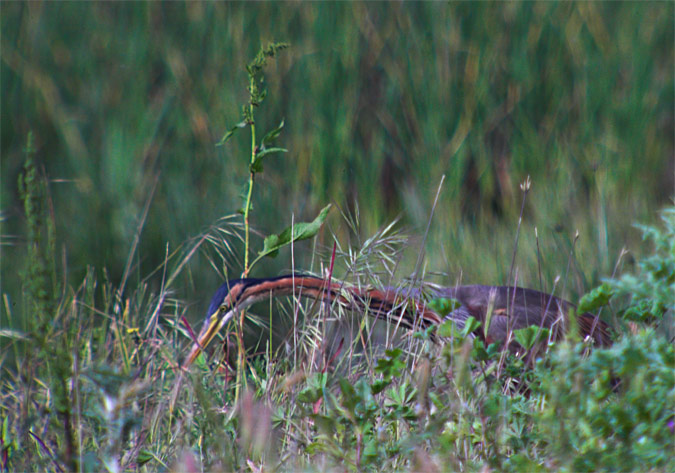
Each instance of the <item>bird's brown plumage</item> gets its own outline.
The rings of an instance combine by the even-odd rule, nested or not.
[[[486,342],[509,342],[509,349],[518,348],[509,335],[512,331],[531,326],[537,326],[549,329],[552,340],[560,340],[570,328],[569,316],[576,307],[571,303],[551,295],[534,290],[516,287],[471,285],[467,286],[443,287],[430,286],[426,291],[433,298],[450,298],[458,302],[459,307],[443,317],[428,308],[420,291],[409,291],[390,289],[377,290],[370,288],[364,289],[312,276],[294,274],[286,276],[264,279],[243,279],[230,281],[222,286],[214,295],[204,327],[186,361],[186,365],[191,364],[194,360],[235,312],[255,302],[269,297],[294,294],[298,296],[338,303],[351,310],[364,311],[377,318],[381,318],[408,329],[423,329],[451,319],[461,327],[471,315],[483,324],[489,324],[487,331],[479,330]],[[592,314],[583,313],[576,318],[579,335],[585,339],[589,336],[598,346],[608,346],[611,342],[609,327]]]
[[[552,340],[561,340],[571,326],[569,317],[577,308],[569,302],[549,294],[530,289],[508,286],[467,285],[447,288],[436,288],[432,290],[435,297],[448,297],[456,300],[461,304],[460,308],[450,313],[447,317],[459,322],[471,316],[485,324],[491,311],[487,336],[488,341],[506,341],[509,331],[535,326],[550,329]],[[597,346],[607,346],[612,343],[608,325],[592,314],[582,313],[576,318],[579,334],[583,339],[591,337]]]

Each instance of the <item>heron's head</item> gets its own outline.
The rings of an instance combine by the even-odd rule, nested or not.
[[[186,367],[192,364],[197,357],[208,345],[216,335],[232,317],[247,285],[248,280],[237,279],[228,281],[219,287],[213,296],[210,303],[203,326],[184,364]]]

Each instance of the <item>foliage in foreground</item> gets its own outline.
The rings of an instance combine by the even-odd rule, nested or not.
[[[675,469],[673,458],[674,353],[671,339],[664,335],[672,332],[675,226],[673,209],[664,212],[665,229],[647,228],[646,233],[655,244],[654,254],[641,262],[639,278],[623,277],[591,292],[581,303],[585,310],[598,310],[628,295],[628,307],[614,312],[621,318],[647,326],[630,325],[637,334],[620,337],[612,348],[591,351],[584,341],[566,339],[540,358],[506,353],[469,336],[472,324],[462,332],[444,324],[439,330],[451,340],[441,345],[431,344],[428,332],[375,343],[374,330],[365,314],[342,314],[339,308],[298,304],[278,307],[290,330],[284,337],[282,323],[250,313],[227,332],[236,335],[237,364],[232,369],[231,336],[225,335],[224,352],[212,366],[202,357],[191,372],[180,368],[181,348],[193,340],[182,302],[171,297],[174,280],[205,240],[220,253],[232,250],[227,240],[240,238],[237,226],[225,220],[165,259],[160,293],[151,293],[144,281],[134,288],[126,287],[131,256],[120,284],[96,280],[92,269],[78,288],[60,287],[57,271],[53,218],[48,209],[48,188],[33,163],[30,139],[20,187],[28,226],[28,254],[22,275],[26,312],[24,331],[3,330],[0,336],[11,341],[2,352],[0,463],[1,470],[116,471],[288,470],[337,466],[350,471],[469,471],[490,468],[507,471]],[[386,229],[359,247],[336,252],[355,283],[391,280],[401,239]],[[327,208],[314,223],[297,225],[265,242],[261,255],[317,232]],[[263,153],[282,149],[257,147],[253,125],[254,86],[245,122],[253,128],[249,188],[244,214],[248,215],[253,175],[260,172]],[[259,337],[257,346],[244,345],[243,333],[254,321],[256,334],[267,329],[270,338]],[[513,334],[522,345],[530,348],[537,338],[536,329]],[[357,322],[336,338],[330,334],[347,321]],[[245,217],[244,234],[250,225]]]
[[[487,347],[459,332],[442,348],[429,342],[425,333],[402,339],[384,353],[371,342],[332,344],[325,334],[334,319],[346,318],[346,314],[328,314],[325,307],[296,306],[301,312],[296,329],[275,352],[269,344],[248,359],[247,392],[235,406],[235,386],[226,353],[221,363],[209,366],[202,357],[190,373],[179,370],[180,348],[188,343],[181,304],[164,293],[150,295],[142,284],[119,300],[120,288],[104,281],[100,297],[95,296],[98,283],[91,275],[76,289],[49,291],[45,277],[25,294],[35,304],[52,304],[54,317],[47,313],[24,333],[2,333],[14,337],[15,362],[3,351],[1,463],[3,470],[93,471],[152,470],[194,471],[207,470],[286,470],[339,465],[351,471],[474,471],[486,467],[504,471],[543,470],[584,471],[649,469],[672,472],[673,427],[675,398],[673,368],[675,361],[672,343],[660,329],[667,319],[652,319],[634,335],[620,336],[613,347],[589,351],[583,341],[563,341],[531,365],[523,356],[503,355],[494,344]],[[673,236],[669,210],[665,229],[652,232],[660,265],[651,256],[642,261],[641,268],[672,267],[673,253],[659,251]],[[671,284],[668,271],[655,271],[654,278],[640,277],[641,286]],[[367,318],[358,317],[355,341],[372,332]],[[634,296],[627,308],[615,311],[618,315],[633,314],[631,308],[645,299]],[[46,258],[34,258],[32,274],[40,274]],[[366,249],[358,254],[365,259],[384,256]],[[672,301],[666,300],[665,315],[672,311]],[[38,213],[35,225],[47,218]],[[364,261],[353,261],[354,266],[365,267]]]

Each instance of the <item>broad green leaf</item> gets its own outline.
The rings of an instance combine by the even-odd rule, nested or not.
[[[582,297],[579,304],[579,313],[588,312],[592,312],[607,304],[612,296],[613,294],[613,290],[608,283],[603,283]]]
[[[439,316],[444,317],[461,306],[461,304],[458,300],[450,298],[438,298],[430,300],[427,305],[430,309],[437,313]]]
[[[240,128],[244,128],[248,124],[246,121],[242,121],[236,124],[236,125],[226,132],[219,142],[215,145],[218,146],[223,146],[227,141],[233,135],[236,130]]]
[[[521,346],[527,350],[531,349],[539,340],[543,340],[544,338],[548,338],[549,330],[545,328],[541,328],[533,325],[522,329],[514,330],[514,335],[515,339]]]
[[[266,256],[275,257],[278,253],[279,249],[293,242],[299,241],[311,238],[316,235],[326,218],[332,204],[330,204],[323,208],[317,217],[311,222],[305,222],[297,223],[287,228],[278,235],[271,235],[265,238],[263,248],[259,253],[256,261],[262,257]]]
[[[446,321],[438,327],[438,334],[440,337],[453,338],[462,338],[461,330],[457,326],[456,322],[452,320]]]
[[[522,329],[514,330],[514,336],[516,341],[524,348],[528,350],[535,344],[537,337],[537,332],[540,327],[534,326],[529,326]]]
[[[279,248],[283,247],[285,245],[281,241],[279,235],[273,234],[265,238],[263,250],[259,253],[259,257],[264,256],[268,256],[273,258],[277,256]]]
[[[448,320],[441,325],[438,330],[438,335],[442,337],[455,338],[463,339],[476,330],[481,326],[481,322],[480,322],[470,315],[464,322],[464,326],[460,330],[458,323],[452,320]]]
[[[465,337],[475,331],[481,326],[481,322],[476,319],[472,316],[470,316],[465,322],[464,328],[462,329],[462,333]]]

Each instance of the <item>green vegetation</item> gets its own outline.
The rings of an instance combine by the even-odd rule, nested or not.
[[[342,4],[129,4],[1,3],[2,300],[0,316],[0,471],[173,471],[326,469],[336,464],[350,471],[517,471],[674,470],[675,380],[674,374],[675,211],[673,207],[673,3]],[[453,343],[433,344],[427,332],[393,339],[366,316],[301,301],[278,301],[253,308],[225,330],[215,356],[201,357],[189,372],[179,367],[213,292],[225,277],[268,276],[290,269],[325,272],[355,284],[393,285],[407,281],[508,283],[541,288],[577,301],[612,324],[618,337],[612,348],[589,350],[586,340],[564,340],[535,360],[502,352],[444,324],[439,330],[453,335]],[[540,334],[527,329],[515,334],[522,346],[531,346]],[[266,45],[274,38],[290,42],[288,50]],[[453,301],[437,300],[438,310],[449,310]]]

